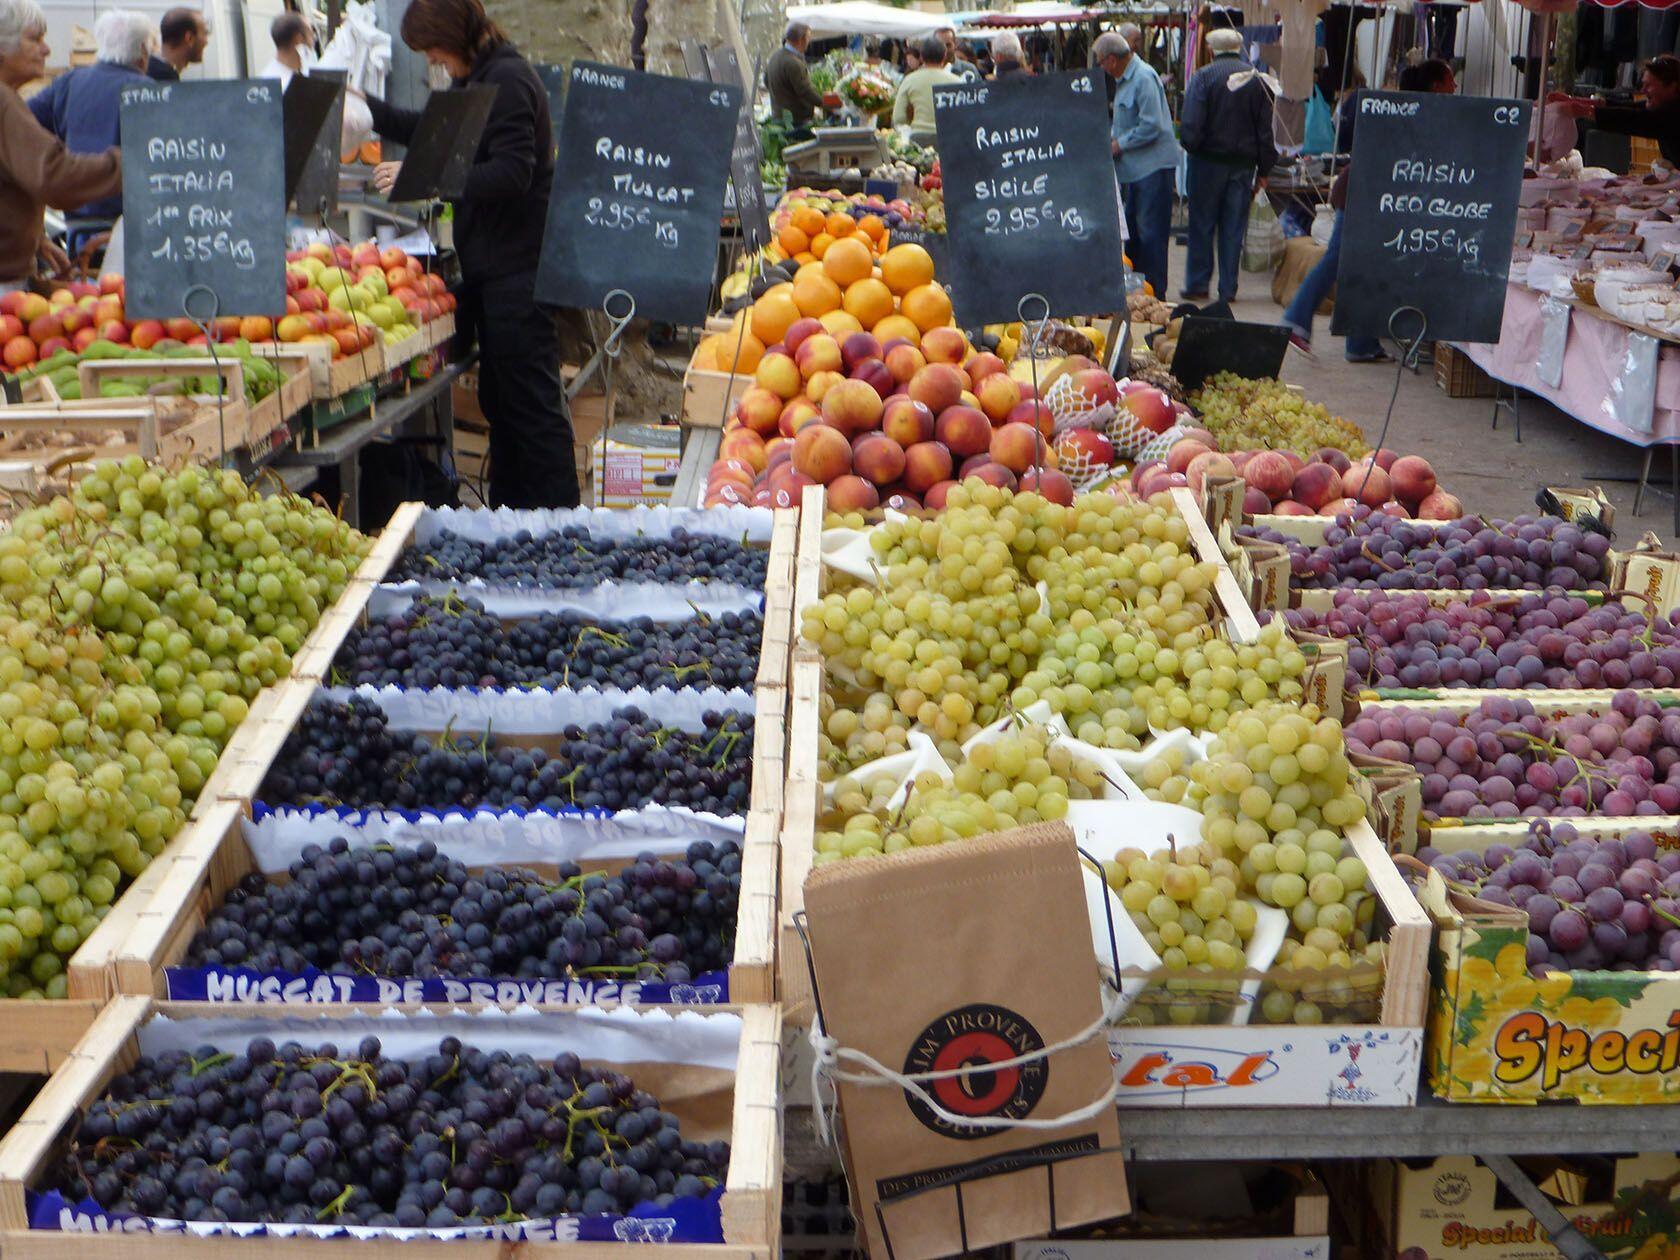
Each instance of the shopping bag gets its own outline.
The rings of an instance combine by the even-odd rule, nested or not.
[[[1243,270],[1251,272],[1270,272],[1277,264],[1285,245],[1284,234],[1277,216],[1263,190],[1255,193],[1245,235],[1241,263]]]

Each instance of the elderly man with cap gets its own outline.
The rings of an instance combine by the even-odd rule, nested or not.
[[[1167,294],[1169,243],[1179,153],[1165,92],[1158,75],[1119,32],[1102,33],[1092,45],[1092,57],[1116,83],[1110,145],[1122,194],[1133,263],[1159,297]]]
[[[1278,155],[1273,138],[1273,95],[1263,75],[1242,58],[1242,36],[1233,29],[1215,29],[1206,38],[1214,59],[1190,79],[1182,115],[1180,138],[1187,156],[1188,233],[1187,274],[1183,298],[1197,300],[1208,297],[1217,240],[1220,299],[1229,303],[1236,295],[1242,247],[1253,194],[1262,186]]]

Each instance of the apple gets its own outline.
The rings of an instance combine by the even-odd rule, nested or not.
[[[955,405],[938,412],[936,420],[936,438],[957,458],[989,451],[992,438],[992,425],[983,412],[971,407]]]
[[[954,466],[951,451],[936,439],[915,444],[905,449],[906,465],[903,477],[905,486],[911,493],[921,495],[925,504],[928,504],[928,493],[932,487],[950,479]]]
[[[846,435],[836,428],[826,423],[815,423],[801,428],[794,439],[794,447],[791,461],[793,468],[818,482],[826,484],[850,472],[852,467],[852,450]]]
[[[906,449],[918,443],[933,440],[935,433],[935,418],[933,412],[924,404],[906,396],[900,396],[888,400],[884,406],[881,419],[881,431]]]
[[[48,359],[59,353],[71,350],[71,342],[62,336],[50,338],[41,344],[38,351],[39,358],[43,360]]]
[[[1021,402],[1019,386],[1006,372],[996,371],[978,379],[974,389],[980,408],[994,424],[1002,424],[1007,421],[1011,413]]]
[[[840,380],[826,391],[821,401],[823,420],[850,437],[877,428],[883,409],[882,397],[871,384],[863,380]]]
[[[46,340],[59,335],[63,332],[62,320],[57,313],[50,312],[29,320],[25,331],[38,345]]]
[[[0,316],[0,347],[13,338],[24,334],[24,325],[15,315],[6,314]]]
[[[1072,386],[1090,406],[1120,405],[1121,395],[1118,385],[1110,374],[1086,360],[1087,365],[1072,371]],[[1083,356],[1070,356],[1064,363],[1070,365]]]
[[[270,340],[273,334],[272,320],[264,316],[247,316],[239,320],[239,336],[250,342],[258,342]]]
[[[1054,449],[1064,468],[1083,477],[1105,470],[1113,464],[1115,455],[1114,445],[1108,437],[1091,429],[1068,429],[1055,441]]]
[[[384,269],[389,270],[401,268],[406,271],[409,260],[407,255],[400,249],[394,246],[389,246],[379,252],[379,265]]]
[[[153,319],[137,321],[130,332],[130,343],[140,349],[149,349],[154,347],[156,343],[164,339],[166,334],[166,329],[160,321]]]
[[[128,325],[120,320],[110,320],[101,324],[98,331],[100,339],[117,344],[128,344],[130,333]]]
[[[1019,486],[1020,492],[1037,492],[1049,501],[1065,506],[1071,506],[1074,499],[1074,487],[1069,477],[1061,471],[1052,469],[1030,469],[1020,477]]]
[[[97,330],[90,325],[77,330],[73,336],[71,343],[75,351],[79,353],[84,350],[98,338]]]
[[[853,466],[856,473],[878,486],[885,486],[898,481],[905,471],[906,461],[905,448],[893,439],[880,432],[871,432],[861,435],[854,444]]]
[[[15,370],[27,367],[36,361],[38,356],[38,349],[35,342],[26,336],[20,335],[8,340],[0,350],[0,361],[7,367]]]
[[[1139,423],[1152,432],[1163,433],[1170,429],[1177,421],[1177,413],[1170,398],[1163,392],[1152,387],[1146,387],[1126,394],[1121,404]]]
[[[120,295],[124,293],[126,287],[122,273],[106,272],[100,275],[98,281],[100,294],[111,294]]]
[[[352,266],[358,269],[366,267],[379,267],[381,264],[379,247],[370,242],[366,242],[355,247],[350,251],[347,265]]]

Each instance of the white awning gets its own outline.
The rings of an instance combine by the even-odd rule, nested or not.
[[[842,0],[829,4],[789,4],[786,11],[788,22],[801,22],[809,28],[814,38],[860,35],[900,38],[927,35],[950,22],[944,16],[900,9],[867,0]]]

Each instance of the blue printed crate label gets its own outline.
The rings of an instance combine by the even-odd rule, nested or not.
[[[164,973],[169,1000],[216,1003],[249,1003],[306,1005],[323,1003],[394,1004],[440,1003],[510,1008],[525,1005],[711,1005],[729,1002],[728,974],[724,971],[706,972],[686,983],[579,979],[480,979],[391,977],[325,972],[313,968],[301,973],[220,967],[167,967]]]

